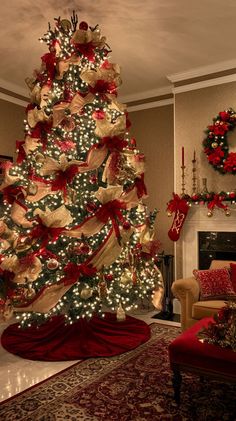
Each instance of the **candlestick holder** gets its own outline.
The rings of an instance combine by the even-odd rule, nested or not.
[[[186,168],[183,164],[181,167],[182,172],[181,177],[182,180],[181,185],[181,195],[184,196],[185,194],[185,168]]]
[[[196,161],[195,156],[192,161],[192,195],[195,195],[197,192],[197,185],[196,168]]]
[[[207,178],[202,178],[202,185],[203,185],[202,189],[201,194],[204,195],[209,193],[207,186]]]

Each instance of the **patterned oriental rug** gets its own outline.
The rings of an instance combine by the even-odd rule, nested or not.
[[[235,388],[231,385],[208,380],[201,383],[197,376],[183,374],[183,382],[181,392],[182,401],[179,409],[174,402],[172,384],[168,356],[168,344],[180,333],[179,328],[171,327],[154,323],[151,327],[151,338],[136,349],[117,356],[106,358],[93,358],[80,362],[14,397],[0,404],[0,421],[127,421],[195,421],[234,421],[236,412],[235,393]]]

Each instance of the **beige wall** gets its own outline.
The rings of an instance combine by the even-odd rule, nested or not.
[[[176,164],[175,168],[176,192],[181,193],[181,149],[183,145],[185,149],[186,181],[186,187],[187,193],[191,194],[192,190],[192,168],[193,150],[196,149],[198,186],[200,192],[202,188],[202,178],[206,176],[207,182],[208,190],[217,192],[224,191],[230,191],[236,189],[236,176],[228,174],[223,175],[216,171],[208,162],[203,150],[202,142],[205,136],[205,131],[208,125],[212,124],[212,120],[219,112],[231,107],[236,111],[236,82],[233,82],[181,93],[175,95],[175,142]],[[175,258],[176,264],[176,278],[182,277],[182,254],[181,241],[176,242]],[[228,135],[228,142],[231,151],[236,149],[236,129]],[[232,228],[236,231],[236,227]]]
[[[185,149],[186,183],[187,193],[191,194],[192,186],[192,168],[193,150],[196,149],[197,167],[197,172],[199,187],[201,191],[203,177],[207,177],[208,190],[218,191],[223,190],[229,191],[229,189],[236,188],[236,176],[228,174],[222,175],[217,171],[208,163],[207,158],[203,150],[202,142],[205,136],[205,131],[208,125],[212,124],[212,120],[219,112],[231,107],[236,111],[236,82],[185,92],[175,95],[175,140],[176,162],[176,188],[177,192],[181,192],[181,149],[183,145]],[[228,136],[230,148],[231,150],[231,145],[236,147],[236,130]]]
[[[0,123],[0,155],[4,155],[11,156],[15,159],[16,154],[15,153],[16,144],[16,140],[24,140],[24,128],[23,121],[25,117],[25,110],[22,106],[6,101],[0,99],[0,114],[1,118]]]
[[[146,202],[150,210],[157,208],[159,212],[156,221],[157,237],[162,244],[162,247],[166,254],[173,254],[173,242],[170,241],[167,234],[171,224],[171,220],[167,216],[166,209],[166,205],[172,195],[174,187],[174,164],[173,133],[173,105],[165,106],[147,109],[128,113],[132,124],[130,133],[136,138],[138,149],[145,154],[147,162],[146,168],[145,181],[149,196]]]

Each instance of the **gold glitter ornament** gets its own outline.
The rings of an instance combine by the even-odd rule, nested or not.
[[[92,297],[93,293],[93,289],[88,287],[83,289],[82,289],[80,293],[80,296],[81,298],[86,300]]]

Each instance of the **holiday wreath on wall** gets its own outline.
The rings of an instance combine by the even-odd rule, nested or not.
[[[227,137],[228,132],[234,130],[236,123],[236,112],[231,108],[227,109],[227,110],[219,112],[216,118],[213,119],[213,124],[209,126],[206,131],[207,136],[203,141],[204,151],[207,156],[209,162],[214,168],[222,174],[236,174],[236,152],[229,151],[229,147]]]

